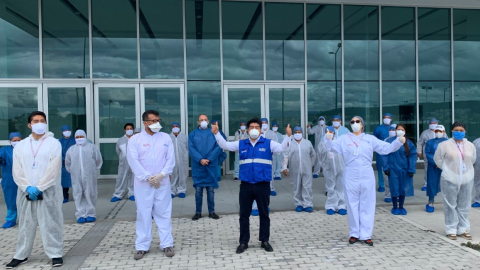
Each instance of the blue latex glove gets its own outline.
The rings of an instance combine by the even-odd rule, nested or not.
[[[41,193],[39,189],[35,187],[29,186],[28,188],[27,186],[26,192],[30,194],[28,195],[34,195],[36,197]]]

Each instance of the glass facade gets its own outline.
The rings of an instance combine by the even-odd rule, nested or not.
[[[56,138],[60,139],[62,135],[61,128],[64,125],[70,125],[73,132],[79,129],[84,130],[89,136],[89,130],[87,129],[86,104],[86,89],[83,87],[50,87],[48,90],[48,114],[49,130],[53,132]]]
[[[31,133],[31,130],[27,127],[28,122],[27,118],[32,111],[38,110],[38,90],[34,87],[4,87],[0,86],[0,140],[9,140],[9,132],[20,132],[24,137]]]

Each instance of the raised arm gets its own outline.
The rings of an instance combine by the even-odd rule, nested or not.
[[[398,138],[393,141],[394,142],[388,143],[380,140],[376,138],[373,138],[372,142],[372,146],[374,151],[381,155],[387,155],[398,150],[402,145]]]
[[[330,133],[332,137],[328,138],[327,139],[327,135],[325,135],[324,140],[324,145],[326,149],[327,153],[329,151],[334,152],[340,154],[342,154],[341,143],[342,137],[339,137],[332,141],[333,133]]]
[[[239,150],[239,141],[229,142],[227,142],[221,135],[219,131],[216,135],[215,133],[215,138],[217,141],[217,142],[221,149],[229,151],[236,152]]]

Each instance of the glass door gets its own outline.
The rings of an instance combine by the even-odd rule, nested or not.
[[[292,129],[296,126],[301,126],[304,130],[303,134],[306,135],[305,116],[306,112],[304,102],[304,85],[276,85],[272,84],[266,86],[266,103],[267,111],[266,116],[269,120],[270,127],[273,122],[277,122],[279,126],[279,132],[285,136],[285,129],[289,123]]]
[[[132,123],[137,127],[141,124],[140,103],[140,97],[139,84],[117,84],[99,83],[95,85],[94,97],[95,103],[95,142],[99,147],[102,154],[103,161],[103,165],[100,172],[103,177],[113,177],[117,174],[118,166],[118,156],[116,152],[116,144],[119,138],[124,135],[124,125],[127,123]]]

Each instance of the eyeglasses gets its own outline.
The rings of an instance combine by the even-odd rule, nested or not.
[[[359,120],[353,120],[349,123],[353,124],[356,123],[361,123],[361,121]]]
[[[157,123],[161,122],[161,119],[154,119],[152,120],[145,120],[145,122],[150,122]]]

